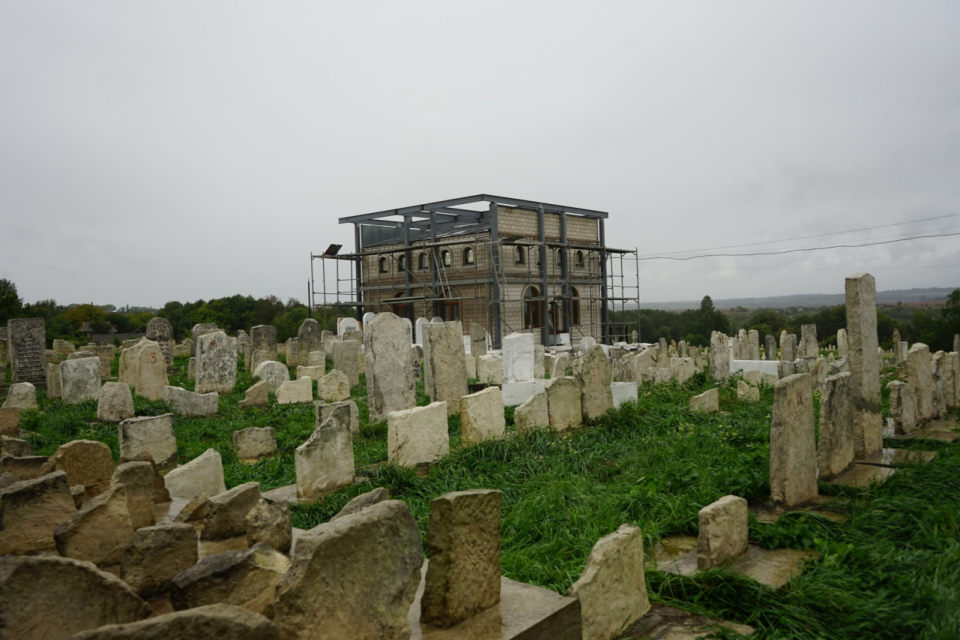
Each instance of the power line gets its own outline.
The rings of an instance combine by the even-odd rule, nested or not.
[[[730,267],[718,266],[686,265],[654,263],[648,263],[648,266],[655,266],[672,268],[691,269],[728,270],[750,270],[773,271],[846,271],[854,270],[861,271],[890,270],[915,269],[954,268],[960,268],[960,264],[948,265],[909,266],[893,267],[865,267],[861,266],[851,267],[811,267],[807,268],[801,267],[744,267],[734,266]]]
[[[663,259],[679,261],[683,261],[711,257],[740,257],[751,256],[780,255],[792,253],[825,250],[840,248],[856,248],[891,244],[906,241],[929,238],[939,238],[960,235],[960,233],[948,233],[950,234],[927,235],[917,236],[884,241],[852,245],[847,244],[827,246],[790,249],[779,251],[766,252],[705,254],[696,256],[680,257],[672,257],[668,255],[657,255],[637,258],[638,262],[655,259]]]
[[[743,244],[714,247],[701,249],[678,251],[660,254],[660,256],[667,256],[698,251],[705,251],[771,244],[838,235],[853,233],[916,223],[953,217],[960,216],[959,213],[914,220],[858,229],[792,238]],[[645,256],[639,256],[642,260],[654,254],[648,254]]]

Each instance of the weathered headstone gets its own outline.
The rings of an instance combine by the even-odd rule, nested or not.
[[[880,386],[880,364],[878,356],[878,345],[875,279],[870,274],[858,273],[846,278],[845,284],[846,296],[846,310],[850,371],[852,375],[852,389],[854,412],[854,434],[855,456],[859,459],[871,457],[883,449]]]
[[[759,401],[759,390],[741,379],[737,385],[737,393],[738,401],[749,403],[754,403]]]
[[[503,338],[502,361],[504,383],[521,382],[534,379],[535,341],[532,333],[513,333]]]
[[[799,506],[817,498],[817,463],[812,390],[812,377],[808,374],[795,374],[778,381],[774,388],[775,395],[772,416],[770,439],[770,475],[771,497],[775,503],[788,507]]]
[[[471,347],[470,353],[476,358],[487,354],[487,349],[486,330],[481,324],[471,324],[469,330],[469,335]]]
[[[303,499],[313,498],[324,492],[353,483],[355,472],[354,456],[352,435],[349,424],[349,408],[343,407],[339,410],[347,414],[346,422],[331,417],[315,430],[308,440],[295,450],[295,460],[298,498]]]
[[[581,358],[581,369],[580,376],[582,395],[582,408],[584,419],[589,420],[600,416],[614,407],[611,389],[612,373],[610,362],[605,355],[602,347],[596,346],[587,350]]]
[[[167,375],[167,365],[165,361],[165,355],[157,342],[148,342],[143,343],[140,349],[137,369],[136,388],[136,395],[155,401],[164,399],[165,395],[164,389],[169,383]]]
[[[172,325],[166,318],[154,317],[148,322],[146,330],[146,339],[158,344],[163,354],[166,365],[168,368],[173,366],[173,351],[175,343]]]
[[[771,334],[766,334],[765,339],[765,360],[770,361],[777,360],[777,346],[775,337]]]
[[[13,319],[7,321],[9,355],[12,375],[12,382],[29,382],[35,385],[43,385],[46,381],[45,336],[45,324],[43,318],[30,318],[28,319]]]
[[[221,455],[215,449],[207,449],[204,453],[187,463],[169,472],[165,477],[165,483],[172,498],[177,498],[189,500],[203,493],[214,496],[226,491]]]
[[[493,386],[473,394],[463,396],[460,400],[460,415],[462,443],[466,445],[475,444],[490,439],[502,439],[505,432],[505,425],[504,406],[500,388]]]
[[[448,412],[444,402],[436,402],[424,407],[417,407],[388,414],[388,461],[403,466],[414,466],[435,461],[449,453],[449,439],[447,417]]]
[[[99,360],[96,356],[66,361],[60,363],[61,396],[65,404],[71,405],[98,398],[101,386]]]
[[[212,392],[223,394],[232,393],[236,384],[237,364],[237,350],[236,343],[228,339],[225,333],[221,331],[216,331],[202,336],[197,343],[198,354],[197,358],[195,391],[202,394]]]
[[[409,409],[416,406],[415,382],[411,362],[411,349],[408,329],[402,319],[392,313],[379,313],[369,320],[365,327],[366,378],[370,419],[371,424],[385,419],[390,412]]]
[[[727,343],[728,337],[720,332],[714,331],[711,333],[710,354],[710,376],[715,380],[727,380],[730,376],[730,351]]]
[[[760,360],[759,331],[751,329],[747,333],[747,350],[746,359],[751,360]]]
[[[183,523],[170,523],[141,528],[135,531],[124,551],[124,556],[121,565],[121,576],[128,585],[142,597],[148,598],[168,591],[173,578],[198,562],[198,548],[197,531],[193,526]]]
[[[339,420],[348,417],[348,425],[354,438],[360,437],[360,429],[359,410],[355,401],[349,400],[344,402],[326,403],[315,402],[315,428],[319,428],[327,419],[334,417]],[[337,410],[342,406],[347,408],[348,414],[345,414]]]
[[[191,338],[194,349],[193,356],[199,356],[199,338],[204,335],[218,330],[216,323],[201,323],[193,326],[191,330]]]
[[[522,433],[531,430],[536,427],[546,427],[550,425],[548,398],[547,391],[543,390],[535,393],[523,403],[514,410],[514,420],[517,432]],[[576,415],[579,419],[582,415],[580,408],[576,406]],[[575,396],[579,401],[579,389],[575,388]]]
[[[120,455],[124,457],[132,458],[144,451],[152,456],[158,468],[162,470],[173,469],[177,463],[177,444],[173,429],[173,414],[165,414],[160,416],[149,416],[128,419],[121,422],[118,428]]]
[[[285,357],[287,366],[297,366],[301,364],[300,353],[300,346],[299,341],[295,338],[289,338],[284,345]]]
[[[889,408],[894,424],[895,434],[905,434],[913,432],[917,426],[917,406],[916,397],[912,388],[906,383],[899,381],[893,381],[887,384],[890,391],[889,400]]]
[[[837,334],[837,344],[838,356],[842,357],[848,354],[849,349],[848,336],[845,328],[839,328]],[[897,330],[895,330],[895,344],[899,343],[899,334]]]
[[[424,337],[425,385],[425,392],[435,402],[445,402],[449,416],[458,412],[460,398],[467,394],[467,381],[462,326],[459,321],[432,323]]]
[[[842,373],[825,378],[820,387],[821,396],[820,403],[819,434],[817,452],[817,460],[820,478],[833,477],[847,470],[854,462],[853,399],[851,390],[852,384],[852,373]]]
[[[427,543],[430,549],[430,560],[424,582],[425,586],[421,601],[420,621],[444,628],[454,626],[497,604],[500,600],[500,563],[501,491],[474,489],[445,494],[431,501],[431,511],[427,534]]]
[[[313,401],[313,380],[308,377],[303,377],[296,380],[292,380],[282,383],[276,392],[276,398],[277,404],[285,404],[308,403]]]
[[[277,360],[277,328],[272,325],[258,325],[251,328],[251,351],[261,350],[265,352],[269,360]]]
[[[708,390],[701,394],[691,397],[689,401],[689,406],[691,411],[708,412],[715,412],[719,411],[719,396],[717,387]]]
[[[338,402],[350,399],[350,386],[348,377],[341,371],[334,369],[317,381],[317,397],[321,400],[327,402]]]
[[[237,458],[242,462],[253,463],[264,457],[269,457],[275,454],[277,450],[277,445],[275,433],[272,427],[259,428],[251,427],[233,432],[233,445]]]
[[[360,375],[359,359],[360,357],[360,343],[354,340],[346,341],[341,340],[333,343],[332,349],[333,365],[335,369],[345,374],[349,380],[351,388],[359,385]]]
[[[548,410],[549,424],[557,433],[581,427],[583,423],[582,398],[579,384],[574,377],[558,377],[550,380],[546,386],[546,391],[548,403]]]
[[[807,358],[816,358],[819,354],[819,347],[817,337],[816,324],[806,324],[801,326],[801,344],[800,348],[802,357]]]
[[[699,525],[697,552],[697,569],[703,571],[721,565],[745,553],[748,548],[748,526],[749,514],[747,501],[739,496],[728,495],[702,508],[698,513]]]
[[[499,385],[503,383],[502,374],[503,374],[502,357],[497,354],[488,354],[477,358],[477,376],[480,383]]]
[[[269,392],[276,392],[280,385],[290,380],[289,369],[282,363],[275,361],[268,360],[260,363],[253,372],[253,377],[266,381]]]
[[[219,395],[215,392],[203,394],[188,391],[179,387],[165,386],[164,391],[164,397],[175,414],[191,417],[215,415],[218,410]]]
[[[314,318],[307,318],[301,324],[298,330],[299,351],[301,355],[301,364],[309,364],[309,354],[313,352],[323,352],[323,348],[320,324]]]

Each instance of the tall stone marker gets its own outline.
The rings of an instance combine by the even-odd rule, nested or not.
[[[12,383],[29,382],[35,385],[44,385],[46,381],[45,334],[45,324],[43,318],[9,319],[7,327],[9,355],[12,372]]]
[[[801,326],[801,344],[802,357],[807,358],[816,358],[819,354],[819,347],[817,339],[816,324],[806,324]]]
[[[445,402],[448,416],[458,413],[460,405],[460,398],[467,394],[467,376],[462,326],[459,321],[432,323],[424,334],[425,391],[434,402]]]
[[[198,340],[198,352],[196,370],[196,382],[195,389],[196,393],[204,394],[214,391],[219,394],[232,393],[236,383],[237,365],[237,342],[229,339],[223,331],[218,331],[204,335]]]
[[[914,343],[910,348],[907,359],[908,383],[914,393],[916,400],[916,420],[920,422],[932,420],[936,418],[936,409],[934,403],[934,387],[932,359],[928,346],[922,343]]]
[[[194,352],[193,354],[195,357],[199,355],[199,339],[202,335],[216,331],[218,328],[215,323],[201,323],[193,326],[191,330],[191,337],[194,348]]]
[[[158,344],[163,354],[165,363],[168,368],[173,366],[173,351],[175,344],[173,333],[173,328],[170,322],[166,318],[155,317],[148,322],[146,333],[147,340],[155,342]]]
[[[847,327],[850,371],[852,375],[852,393],[854,410],[854,444],[855,456],[859,459],[869,458],[883,449],[882,430],[880,380],[880,365],[878,353],[877,314],[876,307],[876,285],[874,277],[865,273],[857,273],[845,279]]]
[[[141,346],[139,356],[135,389],[137,395],[154,401],[166,399],[165,388],[169,383],[167,373],[167,366],[162,346],[155,342],[148,341]]]
[[[851,391],[852,373],[840,373],[826,378],[821,385],[819,436],[817,459],[820,478],[834,477],[851,467],[854,462],[853,404]]]
[[[522,382],[534,379],[535,347],[535,341],[532,333],[513,333],[503,339],[502,363],[503,371],[503,383]]]
[[[837,333],[837,344],[838,356],[842,357],[847,355],[849,350],[849,345],[847,332],[845,328],[840,328]],[[895,328],[894,337],[894,344],[899,345],[899,333]],[[900,362],[901,358],[897,356],[897,362]]]
[[[333,342],[333,349],[332,356],[334,369],[340,371],[346,375],[352,388],[358,386],[360,381],[360,367],[359,363],[360,357],[360,343],[355,340],[339,341]]]
[[[265,351],[269,360],[277,360],[277,327],[270,325],[258,325],[251,328],[251,352],[259,350]]]
[[[775,394],[770,437],[770,476],[771,496],[774,502],[786,507],[800,506],[818,497],[817,476],[817,458],[812,387],[812,377],[808,374],[794,374],[778,381],[774,387]]]
[[[413,352],[410,345],[409,330],[403,319],[392,313],[379,313],[365,325],[365,337],[366,377],[371,424],[385,419],[390,412],[410,409],[416,406],[415,383],[412,364]]]
[[[299,328],[297,337],[299,341],[301,364],[309,364],[309,353],[317,351],[323,351],[321,331],[319,323],[314,318],[307,318],[301,324]]]
[[[765,351],[766,349],[765,358],[768,361],[773,361],[777,359],[777,346],[775,337],[768,333],[765,337]]]
[[[727,344],[727,336],[721,332],[713,331],[711,335],[710,358],[710,375],[715,380],[727,380],[730,376],[730,351]]]

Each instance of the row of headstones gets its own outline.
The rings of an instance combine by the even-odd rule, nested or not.
[[[960,406],[960,352],[955,351],[947,353],[941,351],[931,354],[927,345],[916,342],[910,349],[906,357],[907,382],[895,380],[887,384],[890,391],[890,412],[897,433],[909,433],[916,430],[921,423],[946,417],[947,412]]]

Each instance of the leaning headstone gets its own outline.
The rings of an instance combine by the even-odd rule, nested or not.
[[[889,392],[889,408],[891,417],[894,422],[895,434],[908,434],[917,429],[917,403],[914,391],[908,384],[900,381],[893,381],[888,384]]]
[[[118,380],[123,383],[133,388],[136,387],[138,371],[140,351],[143,345],[147,342],[146,339],[141,339],[132,346],[121,350],[118,372]]]
[[[513,333],[503,338],[502,361],[504,383],[522,382],[534,379],[535,349],[535,341],[532,333]]]
[[[246,535],[246,526],[245,519],[248,512],[256,505],[261,496],[258,482],[247,482],[210,498],[205,515],[203,528],[200,536],[200,540],[222,540]]]
[[[728,495],[702,508],[698,513],[699,525],[697,552],[697,569],[703,571],[721,565],[745,553],[748,548],[748,526],[749,514],[747,501],[739,496]]]
[[[354,514],[322,524],[300,536],[295,547],[291,567],[277,585],[272,617],[283,639],[306,640],[317,637],[320,629],[324,637],[369,640],[410,638],[411,632],[408,614],[421,581],[423,551],[419,528],[408,506],[401,501],[389,500],[368,507]]]
[[[366,377],[368,402],[371,423],[383,421],[390,412],[409,409],[416,406],[415,382],[411,365],[411,351],[408,328],[401,318],[392,313],[379,313],[365,324],[365,337]]]
[[[125,548],[121,568],[121,577],[141,597],[148,598],[161,594],[169,590],[172,580],[179,574],[198,562],[198,546],[197,531],[193,526],[183,523],[169,523],[137,529]]]
[[[354,483],[355,467],[352,435],[347,417],[347,424],[332,418],[323,423],[304,444],[298,447],[295,452],[295,461],[297,484],[297,496],[301,499],[309,499],[331,490]],[[342,411],[349,413],[345,406]]]
[[[473,394],[463,396],[460,400],[460,418],[462,443],[466,445],[475,444],[490,439],[502,439],[505,432],[505,425],[504,406],[500,388],[493,386]]]
[[[292,528],[290,502],[280,501],[272,504],[262,497],[255,506],[246,514],[245,521],[247,542],[251,547],[259,543],[263,543],[282,553],[289,553],[292,545]]]
[[[425,384],[425,392],[435,402],[445,402],[449,416],[458,412],[460,398],[467,394],[467,381],[462,326],[459,321],[432,323],[424,338]]]
[[[346,375],[350,383],[351,388],[359,385],[360,375],[359,359],[360,357],[360,343],[354,340],[346,341],[341,340],[333,343],[332,351],[334,369],[340,371]]]
[[[348,377],[343,373],[333,368],[331,372],[321,378],[317,382],[317,395],[320,400],[327,402],[340,402],[350,399],[350,386]]]
[[[770,436],[770,475],[771,497],[775,503],[788,507],[800,506],[816,498],[818,494],[816,441],[813,408],[812,379],[809,374],[796,374],[778,381],[774,388],[775,393]]]
[[[247,463],[255,463],[261,458],[273,456],[277,450],[277,443],[274,429],[270,427],[259,428],[255,426],[233,432],[233,445],[238,460]]]
[[[218,410],[219,395],[215,392],[201,394],[185,390],[179,387],[166,386],[164,389],[165,399],[175,414],[192,417],[215,415]]]
[[[840,373],[826,378],[820,386],[820,401],[819,434],[817,450],[817,458],[819,477],[824,478],[834,477],[851,467],[854,462],[853,400],[851,391],[852,373]]]
[[[266,381],[269,392],[275,392],[285,382],[290,380],[289,369],[282,363],[275,361],[268,360],[260,363],[253,372],[253,377]]]
[[[46,376],[45,341],[45,324],[43,318],[9,319],[7,325],[7,342],[13,383],[22,382],[28,382],[36,385],[45,383]]]
[[[118,427],[120,456],[132,458],[145,451],[152,456],[159,469],[164,470],[173,469],[177,463],[177,444],[173,429],[174,420],[172,414],[166,414],[159,416],[148,416],[128,419],[121,422]]]
[[[721,332],[713,331],[711,335],[710,354],[710,376],[715,380],[727,380],[730,376],[730,352],[727,343],[728,337]]]
[[[584,419],[589,420],[600,416],[614,407],[611,388],[612,372],[610,362],[599,345],[587,350],[581,358],[581,370],[580,375],[582,395],[582,408]]]
[[[147,461],[132,461],[121,464],[114,469],[110,482],[111,485],[121,485],[125,487],[127,512],[133,529],[152,526],[156,524],[154,505],[155,486],[153,465]]]
[[[59,364],[47,363],[46,366],[47,373],[46,377],[47,393],[47,398],[50,399],[62,398],[62,378],[60,372]]]
[[[72,516],[70,520],[60,525],[54,533],[57,549],[61,556],[90,561],[102,568],[118,568],[122,561],[124,548],[132,536],[134,531],[130,518],[126,497],[126,488],[122,485],[113,485],[108,490],[84,503],[83,507]]]
[[[388,414],[388,461],[401,466],[412,466],[433,462],[449,453],[449,439],[447,417],[448,412],[444,402],[436,402],[424,407],[417,407]]]
[[[65,471],[57,471],[40,477],[14,483],[0,491],[0,522],[4,523],[0,531],[0,557],[7,554],[24,555],[38,553],[55,552],[54,532],[57,527],[71,518],[77,512]]]
[[[221,455],[215,449],[207,449],[204,453],[193,460],[169,472],[165,477],[165,483],[172,498],[177,498],[189,500],[203,493],[215,496],[226,491]]]
[[[237,404],[241,407],[260,406],[267,406],[269,403],[269,388],[266,381],[262,380],[249,387],[245,392],[244,399]]]
[[[85,496],[90,497],[103,493],[109,487],[115,467],[110,449],[105,443],[89,440],[75,440],[59,446],[54,455],[50,457],[49,462],[52,468],[58,471],[64,471],[67,475],[67,481],[71,487],[80,486],[84,488]]]
[[[175,343],[173,335],[173,328],[171,324],[166,318],[154,317],[148,322],[146,330],[146,336],[147,340],[157,343],[162,351],[166,365],[168,368],[173,366],[173,351]]]
[[[701,394],[691,397],[689,401],[690,411],[701,412],[719,412],[719,396],[717,387],[708,390]]]
[[[71,405],[98,398],[101,386],[99,359],[94,357],[90,357],[60,362],[61,394],[64,404]]]
[[[549,380],[546,386],[548,405],[549,426],[558,432],[562,432],[581,427],[583,422],[582,398],[579,385],[576,379],[572,377],[560,377]]]
[[[647,593],[644,571],[643,537],[639,528],[630,524],[623,524],[613,533],[601,538],[593,547],[581,576],[567,591],[567,595],[577,597],[580,603],[582,623],[582,639],[587,640],[611,640],[649,611],[650,605]]]
[[[346,407],[349,416],[348,425],[354,438],[358,438],[360,434],[360,429],[359,410],[355,401],[351,400],[329,403],[315,403],[315,428],[318,428],[328,419],[335,416],[339,420],[346,415],[338,411],[338,407]]]
[[[293,380],[282,383],[276,392],[276,396],[277,404],[285,404],[308,403],[313,401],[313,380],[308,377],[302,377],[297,380]]]
[[[102,638],[99,629],[106,625],[126,625],[146,618],[150,613],[150,607],[116,576],[98,569],[92,563],[52,556],[37,556],[27,557],[7,556],[0,559],[0,630],[5,638],[20,640],[48,640],[77,637]],[[89,630],[89,634],[75,635]]]
[[[499,385],[503,383],[502,374],[503,374],[502,357],[497,354],[488,354],[477,358],[477,376],[480,383],[486,384]]]
[[[167,375],[167,366],[164,353],[158,343],[147,341],[140,347],[136,383],[136,395],[155,401],[164,399],[164,389],[169,383]]]
[[[535,392],[523,403],[514,410],[514,420],[517,432],[522,433],[529,431],[537,427],[546,427],[550,425],[547,390]],[[577,418],[581,417],[580,407],[576,407]],[[579,399],[579,389],[577,388],[576,398]]]
[[[845,279],[846,309],[850,371],[852,375],[852,391],[854,411],[854,433],[855,455],[859,460],[878,454],[883,449],[880,385],[880,364],[878,356],[878,345],[875,279],[870,274],[858,273]]]
[[[237,365],[237,349],[236,342],[229,339],[223,331],[216,331],[207,334],[198,339],[197,348],[198,353],[197,358],[195,391],[202,394],[212,392],[220,394],[228,394],[233,392],[236,383]]]
[[[501,491],[474,489],[447,493],[431,501],[431,511],[427,534],[427,544],[430,550],[430,561],[424,581],[424,590],[421,600],[420,621],[443,628],[454,626],[497,604],[500,600],[501,575],[500,566]]]
[[[34,385],[28,382],[19,382],[11,385],[8,390],[6,399],[3,404],[3,409],[27,409],[37,407],[36,393],[36,389]]]
[[[270,325],[258,325],[251,328],[251,351],[256,351],[260,350],[266,352],[267,360],[276,360],[277,356],[277,327]]]

